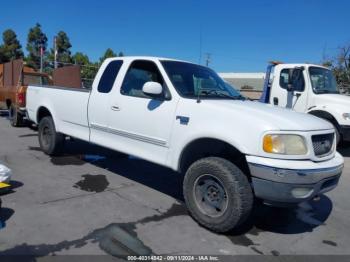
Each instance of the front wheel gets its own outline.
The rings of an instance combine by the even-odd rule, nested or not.
[[[326,122],[327,121],[333,125],[335,130],[336,141],[336,145],[340,146],[342,141],[342,136],[340,132],[340,128],[337,122],[336,121],[328,120],[326,118]]]
[[[336,125],[335,127],[336,141],[336,145],[341,146],[342,138],[342,136],[340,132],[338,127]]]
[[[183,186],[184,198],[190,213],[194,219],[198,221],[201,225],[215,232],[226,232],[231,230],[245,221],[251,212],[253,204],[253,195],[251,187],[247,178],[239,168],[229,161],[218,157],[210,157],[201,159],[192,164],[186,173]]]
[[[38,133],[39,143],[41,148],[43,152],[49,155],[57,155],[61,153],[64,141],[64,135],[60,133],[56,132],[56,129],[52,117],[47,116],[49,117],[45,117],[40,121],[38,129]]]

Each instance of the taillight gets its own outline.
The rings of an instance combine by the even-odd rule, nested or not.
[[[17,96],[17,101],[19,105],[24,105],[25,101],[25,97],[24,93],[18,93]]]

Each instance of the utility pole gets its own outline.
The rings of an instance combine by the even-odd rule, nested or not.
[[[54,39],[54,67],[56,70],[57,66],[57,36],[55,36]]]
[[[44,40],[42,35],[40,38],[40,72],[43,72],[43,62],[44,50],[45,52],[44,47]]]
[[[206,65],[208,68],[210,61],[211,63],[211,53],[206,53]]]
[[[44,71],[43,70],[43,45],[41,42],[40,47],[40,72]]]

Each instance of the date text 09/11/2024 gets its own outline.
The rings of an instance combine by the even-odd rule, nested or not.
[[[129,261],[219,261],[219,257],[218,256],[204,255],[196,255],[198,256],[190,255],[169,255],[165,256],[159,255],[161,256],[156,255],[153,255],[149,256],[128,256],[127,259]]]

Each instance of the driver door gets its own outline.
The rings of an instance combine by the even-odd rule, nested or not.
[[[283,68],[279,74],[278,85],[275,85],[272,90],[271,97],[273,99],[272,103],[281,107],[292,109],[299,112],[304,112],[306,108],[307,104],[307,92],[305,89],[305,74],[304,70],[297,68]]]
[[[157,64],[152,61],[146,60],[134,60],[130,65],[120,86],[112,95],[109,113],[109,128],[113,133],[115,138],[111,143],[116,143],[128,153],[154,162],[165,163],[168,150],[172,126],[174,120],[177,101],[169,96],[168,89],[163,77],[160,72]],[[144,84],[150,81],[157,82],[161,84],[163,88],[163,94],[158,97],[151,97],[143,93],[142,89]]]

